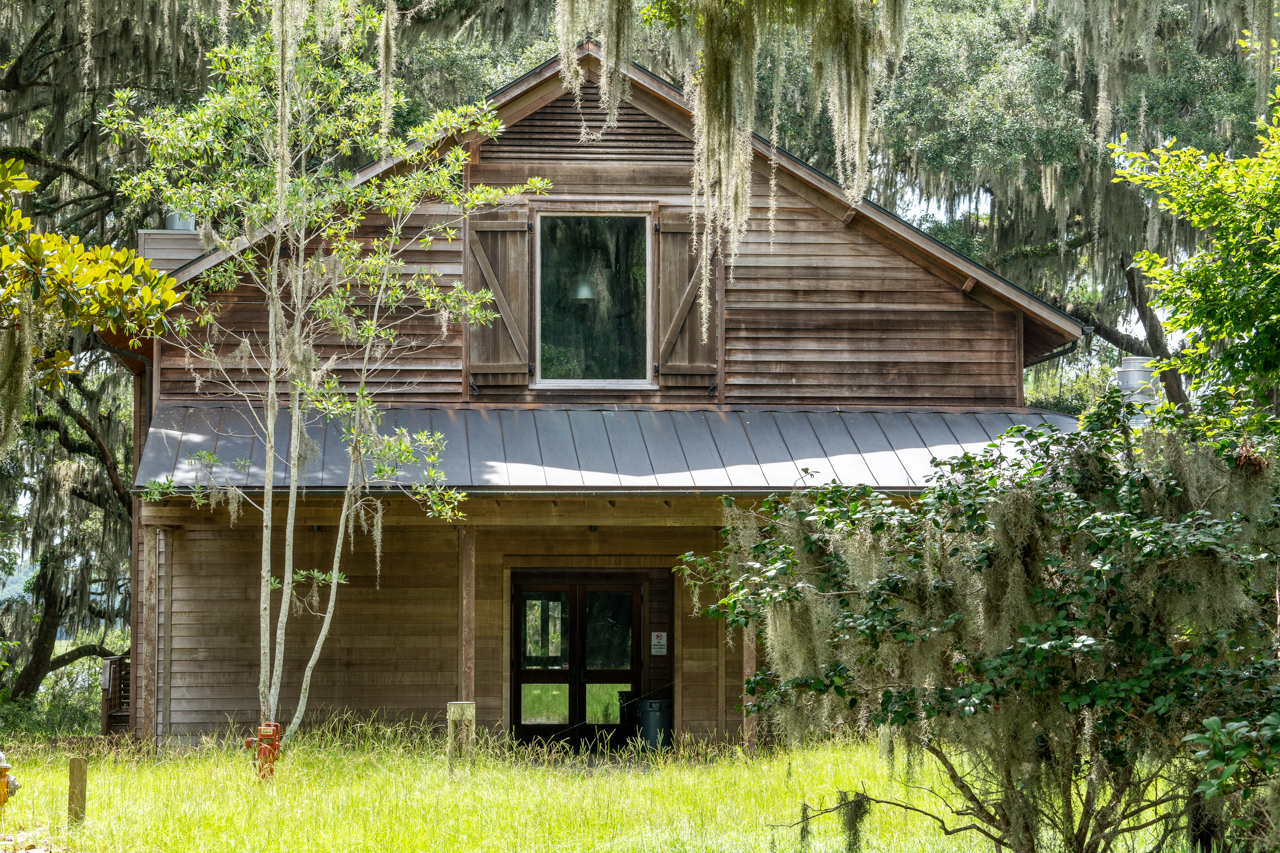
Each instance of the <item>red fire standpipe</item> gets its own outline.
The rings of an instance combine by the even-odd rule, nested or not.
[[[274,778],[274,766],[280,755],[281,748],[282,726],[277,723],[266,723],[258,728],[258,733],[257,737],[246,738],[246,747],[255,752],[255,761],[260,779],[267,780]]]

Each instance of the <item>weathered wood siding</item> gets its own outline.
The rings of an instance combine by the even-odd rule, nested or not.
[[[153,268],[166,273],[170,272],[205,253],[198,231],[177,230],[147,229],[138,231],[138,254],[143,257],[149,259]]]
[[[508,186],[541,176],[553,182],[552,192],[494,213],[478,215],[450,241],[439,240],[428,249],[411,248],[404,257],[404,272],[435,270],[445,285],[462,279],[469,288],[494,290],[500,315],[489,327],[423,323],[405,331],[422,346],[403,354],[387,377],[382,400],[406,402],[521,401],[533,402],[730,403],[818,403],[843,405],[982,406],[1020,405],[1022,344],[1019,312],[990,298],[978,301],[957,282],[931,272],[927,259],[855,218],[847,223],[838,203],[788,179],[779,180],[773,224],[769,221],[768,163],[757,161],[750,228],[732,267],[717,257],[705,313],[693,276],[698,264],[689,222],[692,144],[670,106],[640,92],[621,107],[617,127],[605,130],[595,85],[584,86],[580,112],[554,79],[522,99],[505,134],[476,147],[467,177],[473,183]],[[646,361],[658,367],[652,390],[568,390],[531,387],[529,364],[536,359],[536,276],[532,224],[539,213],[592,211],[611,210],[648,215],[659,228],[652,241],[651,350]],[[197,376],[203,368],[170,343],[160,357],[160,395],[166,399],[199,398]],[[248,288],[225,295],[224,325],[235,334],[260,334],[266,329],[260,298]],[[186,232],[146,232],[142,247],[162,265],[177,263],[194,249]],[[342,342],[328,339],[318,347],[321,357],[335,356],[339,379],[351,378]],[[361,239],[374,239],[385,225],[373,216],[362,226]],[[423,212],[444,219],[450,215],[432,205]]]
[[[651,114],[664,115],[663,105],[640,98],[623,106],[618,126],[604,131],[597,88],[584,85],[581,113],[569,95],[561,95],[516,122],[502,137],[481,144],[469,174],[472,182],[508,186],[538,175],[553,181],[552,193],[527,203],[529,218],[541,211],[617,209],[648,212],[661,224],[655,255],[657,286],[652,361],[659,365],[660,387],[650,391],[570,391],[529,388],[526,380],[495,382],[491,376],[478,377],[481,400],[562,402],[611,400],[632,402],[717,401],[730,403],[783,402],[865,405],[1004,406],[1020,404],[1021,356],[1017,312],[982,302],[866,233],[859,222],[846,223],[835,211],[780,182],[771,229],[767,165],[755,174],[752,223],[733,266],[717,272],[704,336],[700,302],[684,299],[697,261],[688,253],[692,151],[688,138]],[[532,305],[537,288],[524,264],[510,288],[517,299],[529,300],[529,309],[515,306],[532,361],[536,344]],[[487,286],[469,269],[471,287]],[[585,124],[588,141],[579,141]]]
[[[655,517],[647,523],[587,526],[573,521],[602,521],[613,512],[642,523],[648,505],[587,507],[584,501],[566,501],[568,516],[551,502],[492,501],[474,508],[476,585],[474,659],[478,722],[500,728],[507,720],[510,703],[510,580],[512,572],[621,572],[645,577],[644,694],[649,698],[676,698],[679,729],[698,736],[737,737],[740,730],[741,656],[722,644],[723,626],[692,615],[689,597],[671,570],[687,550],[704,552],[715,546],[718,529],[705,523],[712,510],[672,501],[685,522],[674,526]],[[384,529],[381,573],[375,569],[371,537],[358,532],[355,551],[344,553],[342,570],[350,582],[341,587],[332,631],[314,674],[310,705],[315,711],[350,711],[429,720],[443,719],[446,703],[458,699],[460,665],[458,527],[426,519],[413,503],[392,504]],[[155,578],[153,655],[142,655],[135,669],[147,707],[139,707],[138,727],[153,719],[157,735],[191,736],[232,723],[241,726],[257,722],[259,523],[245,516],[232,528],[224,511],[209,513],[175,501],[144,505],[141,520],[149,531],[163,524]],[[296,565],[299,569],[326,568],[332,558],[336,509],[331,499],[304,501],[299,514]],[[321,620],[305,612],[290,619],[281,718],[288,720],[295,704],[302,672]],[[650,631],[668,631],[668,655],[649,656]],[[280,535],[273,545],[277,562],[284,551]],[[322,590],[315,609],[323,610],[327,590]]]
[[[359,535],[356,553],[342,563],[350,583],[341,587],[332,632],[313,677],[311,708],[385,712],[390,715],[433,719],[457,693],[457,535],[451,528],[417,528],[410,532],[392,529],[385,531],[382,572],[375,571],[370,538]],[[257,722],[259,531],[251,523],[229,530],[210,524],[194,524],[170,534],[169,573],[172,578],[172,636],[161,641],[159,684],[170,684],[171,697],[159,696],[160,732],[177,735],[208,731],[230,721],[240,724]],[[305,613],[290,620],[282,719],[296,704],[301,675],[321,618]],[[303,569],[327,567],[336,532],[332,524],[315,532],[303,525],[298,534],[297,567]],[[323,610],[327,589],[313,605]],[[171,725],[164,725],[166,706],[171,707]],[[276,554],[282,554],[283,539],[277,536]],[[172,644],[171,659],[163,653]]]
[[[393,367],[379,374],[380,401],[389,402],[457,402],[462,392],[464,330],[456,321],[443,327],[435,316],[423,316],[397,325],[402,350],[396,354]],[[426,222],[458,230],[451,241],[442,235],[427,247],[409,242],[398,255],[403,275],[435,272],[437,284],[449,289],[463,279],[463,248],[460,218],[439,205],[425,205],[421,212]],[[191,348],[170,339],[162,343],[158,367],[159,389],[162,399],[207,399],[212,395],[226,395],[225,383],[202,359],[191,356]],[[248,283],[231,291],[217,294],[220,338],[217,349],[221,356],[229,356],[237,349],[241,338],[248,338],[257,357],[268,326],[262,291]],[[315,351],[321,362],[330,363],[339,383],[351,387],[359,363],[351,355],[351,347],[335,335],[318,337]],[[370,216],[362,224],[355,238],[367,243],[385,232],[386,217]],[[232,370],[231,381],[240,387],[252,387],[263,375],[250,364],[247,371]],[[193,329],[193,341],[202,333]],[[147,232],[161,237],[168,232]]]

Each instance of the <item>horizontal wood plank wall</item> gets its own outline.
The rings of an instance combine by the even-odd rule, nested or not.
[[[138,235],[138,255],[149,260],[152,267],[157,270],[169,273],[205,253],[199,232],[184,230],[139,230]]]
[[[619,105],[616,127],[604,130],[606,114],[602,107],[599,87],[593,82],[585,82],[582,88],[579,110],[572,94],[566,93],[522,120],[507,128],[499,138],[485,141],[480,147],[481,164],[497,163],[546,162],[548,150],[563,150],[575,161],[596,161],[613,164],[629,162],[689,164],[692,158],[693,145],[690,140],[626,102]],[[583,142],[584,127],[588,138]]]
[[[382,402],[452,402],[462,398],[462,326],[454,322],[443,328],[436,318],[425,317],[398,326],[403,351],[396,356],[394,369],[386,371],[378,383]],[[223,391],[203,360],[192,357],[170,340],[161,346],[159,391],[164,399],[206,399]],[[268,330],[262,292],[246,284],[234,290],[216,295],[222,306],[218,319],[223,329],[231,334],[217,347],[221,355],[228,356],[239,347],[239,337],[247,337],[255,349]],[[447,289],[463,279],[463,248],[459,230],[452,241],[442,235],[426,247],[408,242],[399,257],[402,274],[437,273],[436,282]],[[350,387],[358,362],[348,354],[351,348],[335,336],[319,338],[315,351],[323,362],[333,358],[332,368],[339,382]],[[458,228],[462,220],[439,205],[423,205],[423,221],[442,226]],[[355,239],[369,242],[385,233],[386,217],[370,216],[363,222]],[[249,384],[260,376],[251,366],[247,373],[233,372],[235,382]]]
[[[371,537],[358,532],[355,552],[344,555],[342,569],[350,581],[341,588],[332,631],[314,675],[310,708],[318,712],[338,709],[436,721],[459,690],[459,536],[456,526],[421,518],[416,525],[396,524],[411,510],[398,504],[387,511],[380,578],[375,568]],[[229,723],[256,724],[258,713],[257,565],[260,552],[258,525],[248,516],[229,528],[225,513],[185,508],[176,501],[144,505],[142,523],[170,526],[165,570],[172,583],[172,635],[162,643],[172,649],[163,669],[172,675],[163,704],[172,709],[166,733],[181,736],[207,732]],[[687,550],[706,554],[718,542],[715,525],[597,526],[536,523],[543,502],[503,502],[510,514],[529,520],[523,525],[477,523],[475,527],[475,698],[480,723],[490,727],[504,724],[510,571],[619,570],[646,577],[647,631],[668,631],[668,656],[647,656],[644,692],[651,698],[672,698],[675,663],[673,598],[678,580],[670,570]],[[714,734],[722,715],[733,722],[741,661],[734,649],[725,650],[725,677],[718,676],[718,625],[686,612],[681,626],[686,652],[696,664],[684,674],[685,729],[704,736]],[[300,504],[296,564],[300,570],[327,566],[335,536],[336,507],[328,500]],[[290,619],[281,719],[291,717],[303,668],[321,619],[305,612]],[[157,643],[155,591],[135,630],[152,650]],[[155,673],[156,653],[138,648],[139,670]],[[141,700],[155,709],[154,678],[139,690]],[[715,696],[723,684],[728,712],[716,711]],[[282,554],[283,536],[276,535],[275,554]],[[703,512],[689,500],[693,518]],[[155,567],[154,537],[149,565]]]
[[[339,708],[429,719],[442,718],[447,703],[458,698],[458,534],[449,526],[409,528],[385,527],[381,573],[376,571],[371,538],[358,532],[355,553],[344,556],[342,570],[350,582],[340,588],[332,631],[314,674],[309,707],[316,710]],[[208,731],[227,722],[255,723],[258,715],[257,569],[260,550],[259,528],[243,522],[233,529],[189,528],[170,554],[173,581],[172,732],[180,735]],[[281,718],[287,722],[296,703],[302,670],[317,633],[321,618],[305,613],[290,618]],[[301,570],[328,566],[336,532],[329,524],[316,531],[305,525],[298,530],[297,567]],[[284,538],[276,536],[275,554],[281,554]],[[316,608],[321,609],[328,590],[322,590]]]
[[[754,174],[751,223],[735,264],[727,269],[722,352],[699,352],[697,360],[711,365],[724,358],[724,403],[784,403],[865,405],[1015,406],[1021,381],[1016,314],[993,309],[798,194],[779,186],[771,231],[767,166]],[[565,94],[515,123],[504,135],[481,145],[469,175],[474,182],[506,186],[540,175],[554,183],[549,195],[531,200],[534,211],[650,202],[661,206],[663,222],[688,221],[692,149],[687,138],[649,115],[662,113],[661,105],[636,100],[643,110],[624,104],[619,127],[585,143],[579,141],[581,127],[599,133],[602,119],[597,88],[584,85],[581,114]],[[670,381],[656,391],[573,391],[500,387],[484,388],[477,401],[678,403],[707,401],[713,375],[690,381]]]
[[[656,292],[650,309],[655,330],[650,361],[679,363],[655,390],[530,389],[512,350],[485,342],[498,331],[472,332],[470,361],[491,368],[464,375],[463,329],[429,322],[407,331],[416,348],[403,354],[382,389],[385,402],[447,403],[456,401],[575,403],[706,403],[714,381],[712,400],[744,404],[790,403],[883,406],[1017,406],[1022,364],[1015,314],[979,301],[877,239],[856,220],[847,225],[836,211],[840,204],[798,186],[777,188],[774,222],[769,226],[768,165],[757,161],[751,200],[752,220],[737,259],[723,274],[723,326],[705,343],[678,342],[665,360],[658,351],[664,335]],[[692,145],[687,136],[657,118],[688,124],[666,105],[637,90],[621,108],[618,127],[604,131],[597,87],[585,85],[581,110],[551,82],[541,107],[517,118],[502,136],[475,148],[469,181],[505,187],[539,176],[554,183],[549,194],[529,199],[529,212],[620,209],[659,213],[662,221],[673,224],[689,217]],[[403,272],[437,271],[442,285],[479,276],[460,237],[407,250]],[[207,397],[217,387],[197,380],[206,367],[167,344],[161,355],[159,393],[168,400]],[[260,298],[247,288],[221,297],[229,303],[223,320],[231,330],[252,335],[266,329]],[[495,232],[478,237],[487,256],[529,255],[526,233]],[[326,340],[318,347],[321,358],[333,357],[340,382],[353,377],[340,340]],[[512,290],[520,304],[508,306],[517,323],[534,315],[535,287]],[[157,254],[194,251],[177,245],[190,238],[147,232]],[[374,216],[363,222],[360,240],[376,239],[386,224]],[[422,215],[456,224],[457,216],[427,204]],[[527,323],[528,360],[535,356],[536,330]],[[464,391],[474,378],[479,394]],[[689,372],[695,361],[704,373]]]
[[[681,702],[681,721],[677,728],[682,734],[698,738],[718,738],[722,736],[720,729],[722,718],[721,703],[716,700],[723,682],[720,667],[720,649],[721,627],[716,622],[694,614],[690,595],[686,591],[678,598],[681,605],[676,615],[681,624],[682,655]]]

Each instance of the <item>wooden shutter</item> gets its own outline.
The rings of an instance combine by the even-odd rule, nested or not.
[[[692,252],[692,228],[687,211],[662,211],[659,216],[657,238],[658,301],[657,322],[657,357],[659,384],[664,387],[706,387],[715,382],[717,372],[716,357],[718,348],[717,265],[713,263],[708,295],[710,318],[705,340],[702,331],[702,305],[699,295],[701,276],[699,261],[701,252]]]
[[[494,297],[490,307],[500,315],[487,326],[474,325],[470,328],[469,377],[479,386],[527,386],[529,382],[531,334],[530,218],[527,209],[482,214],[468,221],[468,287],[473,290],[489,289]]]

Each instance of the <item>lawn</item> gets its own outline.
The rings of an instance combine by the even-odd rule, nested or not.
[[[746,757],[734,747],[607,760],[490,747],[480,750],[472,764],[448,770],[440,745],[392,728],[319,735],[302,737],[282,760],[274,783],[257,782],[246,750],[228,742],[169,749],[153,756],[134,750],[90,753],[88,816],[82,827],[66,827],[68,749],[54,746],[1,744],[25,787],[5,811],[2,836],[20,832],[19,843],[70,851],[208,851],[261,853],[319,851],[705,851],[786,851],[799,849],[798,830],[770,828],[797,819],[802,800],[817,808],[834,804],[841,789],[918,800],[921,795],[894,781],[873,744],[830,743]],[[876,809],[865,826],[864,851],[991,851],[979,838],[945,838],[923,818],[888,809]],[[811,851],[844,851],[839,816],[826,815],[812,822]],[[941,785],[923,769],[915,784]]]

